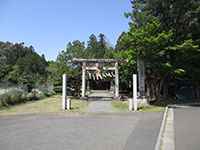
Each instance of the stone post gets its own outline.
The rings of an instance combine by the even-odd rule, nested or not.
[[[67,94],[67,82],[66,84],[67,81],[66,74],[63,74],[62,88],[62,110],[65,110],[66,108]]]
[[[86,76],[86,64],[87,63],[83,62],[82,67],[82,98],[86,97],[85,96],[86,82],[86,78],[85,80]]]
[[[132,111],[133,109],[133,98],[129,98],[128,100],[129,104],[129,111]]]
[[[115,98],[118,98],[119,96],[119,77],[118,66],[118,62],[116,62],[115,65]]]
[[[67,101],[67,110],[70,110],[71,108],[71,100],[68,96]]]

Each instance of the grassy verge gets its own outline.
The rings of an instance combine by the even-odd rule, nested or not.
[[[56,95],[51,97],[36,101],[29,102],[22,104],[21,104],[14,106],[8,107],[0,109],[0,115],[20,114],[33,113],[40,113],[63,112],[61,109],[61,97],[60,95]],[[76,100],[77,99],[72,99],[71,102],[71,106],[72,108],[70,112],[83,112],[86,108],[88,104],[86,101]]]
[[[128,101],[112,101],[112,106],[114,110],[121,112],[128,112]],[[160,112],[164,111],[164,107],[154,106],[155,105],[150,105],[146,107],[140,107],[139,110],[141,112]]]
[[[146,107],[143,107],[139,108],[139,111],[142,112],[164,112],[165,108],[166,107],[162,107],[150,105]]]
[[[114,110],[114,111],[121,112],[128,112],[128,102],[126,101],[119,101],[113,100],[112,103],[111,103]]]

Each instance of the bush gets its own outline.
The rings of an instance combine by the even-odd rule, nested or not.
[[[28,94],[28,98],[31,100],[37,100],[42,99],[46,97],[44,93],[41,91],[37,89],[33,89],[31,92],[31,93]]]
[[[27,101],[29,101],[36,100],[33,94],[34,93],[28,93],[26,96]]]
[[[46,91],[48,92],[44,92],[44,94],[47,98],[48,97],[55,95],[57,93],[54,91]]]
[[[62,86],[54,86],[54,89],[53,90],[57,93],[62,93]]]
[[[16,88],[12,89],[5,93],[0,95],[0,107],[8,107],[10,105],[14,105],[19,103],[23,103],[27,101],[37,100],[45,98],[46,96],[50,96],[54,94],[56,94],[52,91],[48,91],[48,90],[44,92],[38,89],[31,89],[33,90],[29,93],[28,93],[21,89],[17,89]]]
[[[9,101],[9,97],[7,93],[6,94],[2,94],[0,97],[0,105],[1,107],[6,106],[7,108],[8,104],[7,102]]]
[[[22,96],[25,94],[23,91],[17,90],[12,90],[14,91],[10,91],[10,101],[11,99],[10,104],[13,105],[19,103],[25,102],[26,100],[27,99]]]
[[[17,89],[13,89],[9,91],[8,92],[1,95],[0,96],[0,106],[6,106],[6,107],[10,105],[14,105],[20,103],[22,103],[26,101],[26,99],[24,95],[25,95],[25,92],[21,90]]]
[[[56,94],[54,90],[54,86],[50,83],[47,83],[42,85],[40,84],[36,85],[34,90],[38,90],[35,92],[41,94],[39,95],[42,96],[43,96],[43,95],[40,95],[42,94],[43,92],[44,95],[44,96],[49,97],[50,96],[55,95]]]

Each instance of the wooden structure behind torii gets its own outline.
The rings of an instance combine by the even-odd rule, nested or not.
[[[115,59],[81,59],[75,58],[74,57],[73,62],[77,63],[81,63],[82,67],[82,83],[81,96],[84,98],[86,95],[86,71],[89,70],[95,70],[100,69],[96,66],[89,66],[89,64],[114,64],[113,66],[109,67],[102,67],[102,70],[110,71],[114,71],[115,73],[115,83],[114,87],[115,85],[114,97],[117,98],[119,97],[119,72],[118,70],[119,60]]]

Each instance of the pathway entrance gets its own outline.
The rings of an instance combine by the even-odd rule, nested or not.
[[[88,112],[99,113],[107,113],[114,112],[111,104],[111,101],[92,101],[91,103],[90,101],[88,108]]]
[[[113,95],[112,92],[103,90],[92,90],[88,95],[89,104],[88,108],[88,112],[98,112],[96,113],[105,112],[114,112],[112,108],[112,103],[111,105]]]

